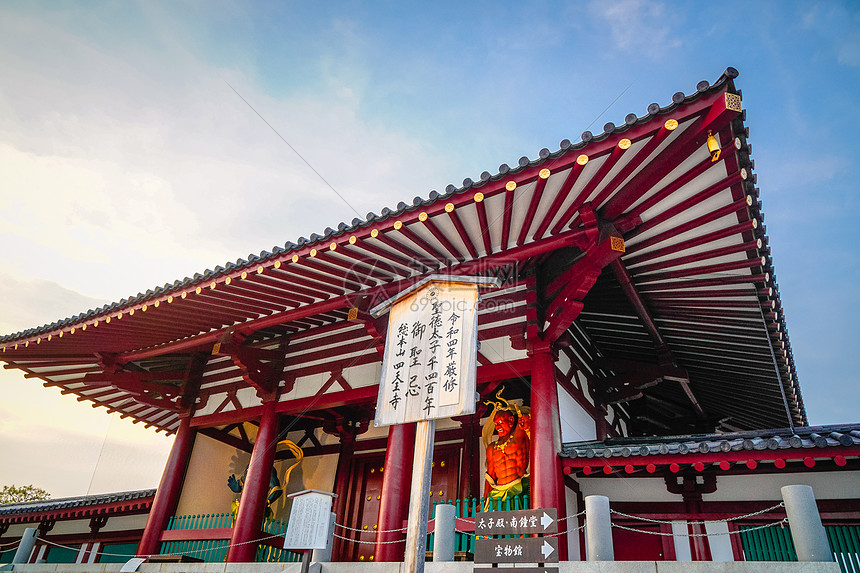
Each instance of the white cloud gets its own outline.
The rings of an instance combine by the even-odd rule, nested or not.
[[[662,3],[643,0],[624,0],[616,2],[605,2],[597,0],[591,4],[591,9],[594,14],[605,21],[609,26],[613,42],[617,48],[625,52],[642,54],[651,59],[658,59],[665,56],[667,52],[681,47],[682,43],[676,33],[677,25],[676,16]]]
[[[107,51],[94,41],[48,22],[17,17],[0,26],[9,36],[0,46],[4,82],[0,96],[5,113],[0,121],[0,167],[6,175],[0,200],[6,268],[25,269],[41,278],[60,281],[75,289],[114,300],[298,238],[400,201],[429,193],[446,163],[440,153],[402,131],[391,131],[367,122],[359,115],[364,76],[357,61],[330,62],[324,70],[329,88],[325,92],[280,99],[263,94],[243,71],[216,69],[173,42],[149,52],[130,42]],[[356,209],[350,208],[229,88],[223,77]],[[51,38],[43,44],[27,42],[25,37]],[[17,41],[25,42],[29,49],[20,51]]]

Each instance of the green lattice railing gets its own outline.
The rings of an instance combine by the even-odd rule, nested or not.
[[[180,555],[186,555],[200,559],[206,562],[225,562],[230,540],[228,536],[213,539],[166,541],[162,543],[159,554]],[[167,531],[188,530],[217,530],[232,529],[234,517],[232,513],[208,514],[173,516],[168,521]],[[257,545],[256,562],[280,562],[301,561],[301,554],[262,543]],[[283,535],[286,531],[286,522],[266,518],[262,527],[262,531],[275,535]]]
[[[739,529],[745,557],[747,561],[798,561],[789,526],[778,526],[761,529],[751,530],[751,526],[740,526]],[[825,529],[835,558],[843,573],[860,573],[860,525],[826,525]]]
[[[487,511],[509,511],[530,509],[528,493],[520,496],[512,496],[504,500],[498,499],[482,499],[474,498],[432,502],[430,513],[431,518],[435,518],[436,505],[443,504],[455,505],[455,518],[469,518],[483,512],[485,506],[489,502]],[[474,553],[474,535],[457,532],[455,536],[455,551],[467,555]],[[427,551],[433,551],[434,533],[429,533],[427,543]],[[462,524],[459,524],[456,529],[462,529]]]

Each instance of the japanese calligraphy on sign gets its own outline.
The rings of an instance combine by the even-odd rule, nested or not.
[[[391,306],[375,421],[377,426],[412,422],[474,413],[477,346],[477,282],[451,282],[449,277],[447,281],[430,281],[400,298]]]
[[[474,563],[553,563],[558,562],[558,537],[541,537],[537,538],[501,539],[475,539]]]
[[[534,534],[550,534],[558,532],[557,512],[555,508],[512,511],[497,511],[481,513],[475,517],[475,533],[481,535],[511,535]]]

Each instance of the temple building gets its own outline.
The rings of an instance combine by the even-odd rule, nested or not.
[[[114,499],[75,499],[0,506],[0,545],[7,548],[29,526],[43,531],[31,560],[97,562],[124,555],[185,554],[208,561],[240,562],[296,559],[296,554],[281,549],[290,506],[289,493],[310,489],[336,493],[333,561],[402,561],[416,425],[374,425],[389,328],[388,317],[370,310],[430,276],[493,278],[478,285],[475,413],[437,420],[430,491],[430,504],[452,502],[462,518],[457,557],[470,559],[476,513],[497,509],[556,508],[562,524],[558,547],[563,560],[585,560],[583,498],[596,493],[611,500],[617,560],[791,560],[791,548],[779,495],[780,484],[811,484],[827,531],[846,555],[860,551],[860,425],[809,427],[768,242],[736,70],[729,68],[713,83],[702,81],[692,90],[594,132],[496,170],[315,234],[48,325],[0,337],[0,360],[49,387],[176,437],[158,491],[117,493]]]

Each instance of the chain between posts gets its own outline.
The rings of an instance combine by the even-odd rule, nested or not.
[[[274,534],[253,540],[231,544],[222,547],[221,549],[226,549],[231,547],[262,542],[271,539],[283,537],[279,534]],[[160,555],[161,554],[143,554],[131,556],[127,554],[123,554],[106,552],[95,552],[96,555],[105,556],[132,557],[144,557],[148,558]],[[39,539],[42,543],[69,550],[76,551],[80,549],[79,547],[73,547],[53,542],[47,539]],[[190,550],[177,552],[177,554],[184,555],[191,555],[197,553],[204,553],[213,549],[211,548],[201,548],[203,549]]]
[[[788,519],[786,518],[779,521],[759,526],[748,527],[743,530],[711,533],[684,533],[679,536],[686,537],[704,537],[719,536],[734,535],[756,530],[768,528],[778,525],[788,524]],[[635,532],[661,536],[674,536],[675,534],[671,532],[660,532],[643,530],[612,523],[611,526],[617,528]]]
[[[695,525],[701,525],[707,523],[724,523],[757,516],[785,506],[784,501],[772,506],[752,513],[726,518],[721,520],[699,521],[687,521],[686,524]],[[406,531],[406,527],[396,529],[367,531],[336,523],[336,527],[361,534],[396,533],[402,533]],[[343,540],[363,544],[379,545],[399,543],[403,543],[404,539],[389,541],[363,540],[354,539],[333,533],[334,537]],[[611,513],[630,519],[659,524],[671,525],[673,521],[659,520],[632,515],[610,509]],[[612,527],[646,534],[662,536],[673,536],[673,533],[656,532],[643,530],[621,525],[616,523],[611,523]],[[272,539],[282,537],[278,533],[257,539],[228,545],[223,548],[257,543]],[[711,533],[684,533],[690,537],[697,537],[731,535],[742,533],[741,530],[734,531]],[[474,519],[458,517],[455,520],[455,532],[472,537],[482,537],[471,531],[463,530],[456,528],[456,522],[461,521],[474,524]],[[752,531],[768,528],[788,523],[788,519],[784,518],[779,521],[759,526],[746,527],[743,532]],[[553,537],[578,532],[585,528],[587,523],[575,528],[546,535],[546,537]],[[57,547],[74,551],[81,548],[59,544],[46,539],[40,539],[43,543]],[[211,548],[178,552],[183,555],[189,555],[211,551]],[[580,517],[587,512],[581,512],[556,520],[560,522]],[[97,555],[125,557],[129,555],[106,552],[96,552]],[[18,542],[11,542],[0,547],[13,547]],[[152,557],[155,555],[139,555],[139,557]]]
[[[710,523],[719,522],[726,522],[753,517],[762,514],[770,512],[781,507],[785,506],[784,502],[781,502],[773,506],[751,513],[727,518],[720,520],[698,521],[687,521],[688,524],[695,525],[701,525],[710,522]],[[659,520],[632,515],[617,511],[610,508],[610,512],[620,516],[652,523],[665,524],[671,524],[673,521]]]

